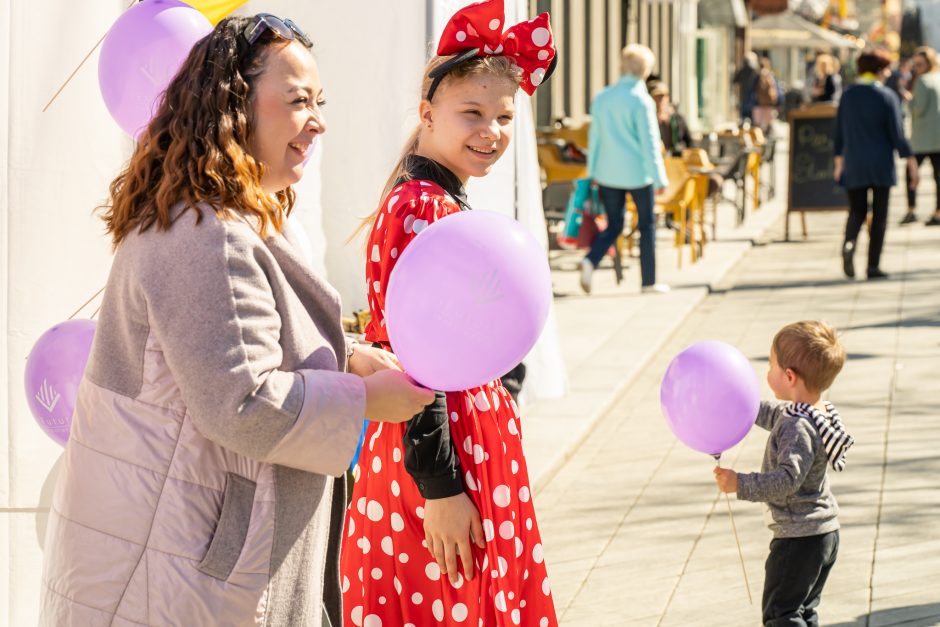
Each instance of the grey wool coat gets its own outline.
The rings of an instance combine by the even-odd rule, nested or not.
[[[346,499],[342,476],[355,450],[364,416],[365,388],[361,378],[344,372],[346,341],[341,331],[339,295],[307,266],[289,240],[280,233],[263,240],[246,220],[222,220],[206,207],[197,226],[193,210],[181,214],[170,230],[129,234],[116,251],[90,359],[80,388],[70,436],[52,504],[45,548],[41,625],[295,625],[316,627],[341,624],[338,555]]]

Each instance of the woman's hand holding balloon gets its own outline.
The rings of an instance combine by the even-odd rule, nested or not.
[[[410,419],[435,400],[435,391],[418,386],[404,373],[395,369],[383,369],[363,378],[366,389],[366,418],[374,421],[400,423]]]
[[[377,372],[388,369],[402,370],[401,365],[396,356],[391,352],[378,348],[361,344],[355,344],[351,355],[348,362],[348,369],[350,373],[365,377]]]

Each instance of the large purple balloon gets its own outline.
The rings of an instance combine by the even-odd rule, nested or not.
[[[760,395],[757,377],[749,361],[738,349],[724,342],[710,340],[694,344],[681,351],[669,364],[661,385],[661,404],[668,425],[678,438],[692,449],[717,456],[735,445],[746,435],[754,423],[759,409]]]
[[[122,129],[134,138],[148,125],[158,106],[158,101],[196,42],[212,31],[212,25],[202,13],[183,2],[176,0],[143,0],[124,12],[113,24],[101,47],[98,70],[100,90],[108,110]]]
[[[445,217],[423,230],[402,253],[390,277],[386,297],[385,318],[392,347],[407,372],[417,381],[428,388],[445,391],[465,390],[487,383],[514,368],[531,349],[544,327],[552,297],[550,272],[545,251],[518,222],[507,216],[487,211],[462,211]],[[417,220],[411,228],[420,229],[422,225]]]
[[[28,358],[25,373],[25,389],[29,407],[38,424],[53,440],[64,446],[68,438],[79,385],[89,356],[96,327],[94,320],[77,319],[61,323],[46,331],[33,346]]]

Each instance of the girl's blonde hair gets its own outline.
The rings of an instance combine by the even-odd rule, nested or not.
[[[522,69],[514,64],[510,58],[503,56],[485,56],[483,57],[474,57],[458,65],[446,74],[435,93],[438,94],[444,89],[458,81],[477,76],[493,76],[509,80],[518,86],[522,79]],[[416,154],[420,141],[423,125],[419,122],[408,136],[398,160],[385,184],[380,197],[378,207],[362,221],[350,239],[354,239],[364,230],[371,227],[377,218],[383,201],[400,180],[410,180],[411,174],[408,169],[408,159]],[[421,84],[421,99],[425,99],[433,81],[430,75],[434,70],[452,57],[434,55],[425,67]]]

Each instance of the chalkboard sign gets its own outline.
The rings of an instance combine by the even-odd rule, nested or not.
[[[794,212],[848,210],[846,191],[837,185],[833,179],[834,164],[833,151],[833,142],[836,108],[830,105],[820,105],[791,112],[789,116],[790,127],[788,192],[788,211],[786,223],[786,236],[789,240],[789,213]],[[803,219],[803,233],[806,237],[805,213]]]

